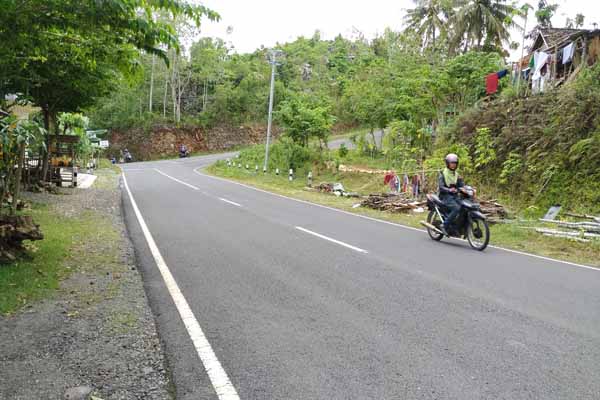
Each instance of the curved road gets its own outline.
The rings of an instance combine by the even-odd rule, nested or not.
[[[600,399],[600,270],[491,248],[483,253],[473,251],[460,241],[433,242],[421,231],[285,198],[209,176],[195,170],[225,156],[221,155],[179,160],[128,164],[124,166],[124,205],[126,218],[174,380],[177,399],[595,399]]]

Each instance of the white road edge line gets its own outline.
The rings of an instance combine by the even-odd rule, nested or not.
[[[220,200],[222,201],[238,207],[241,207],[241,204],[228,200],[224,198],[219,197],[219,201]]]
[[[167,174],[156,168],[154,168],[155,171],[168,178],[174,181],[184,185],[193,189],[194,190],[200,190],[199,188],[190,184],[173,177]]]
[[[299,226],[296,226],[295,228],[306,233],[313,235],[320,238],[337,244],[353,250],[361,253],[368,254],[368,251],[351,245],[341,241],[332,238],[309,230]]]
[[[136,216],[144,235],[153,257],[190,337],[193,343],[199,357],[207,373],[219,400],[240,400],[236,390],[215,354],[212,348],[175,280],[161,254],[145,222],[130,190],[124,173],[122,174],[124,185],[129,197]]]
[[[426,233],[426,230],[416,228],[391,222],[359,214],[352,213],[344,210],[338,209],[307,201],[290,197],[276,193],[271,192],[234,181],[201,173],[197,170],[203,166],[201,166],[194,169],[195,173],[201,176],[234,184],[253,190],[274,196],[284,198],[293,201],[318,207],[341,213],[368,220],[422,233]],[[600,272],[600,268],[547,257],[491,245],[487,247],[535,258],[567,265],[584,269],[592,270]]]

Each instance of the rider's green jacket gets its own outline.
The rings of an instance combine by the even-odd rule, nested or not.
[[[460,176],[457,170],[453,171],[448,168],[443,169],[445,170],[440,171],[438,182],[439,196],[442,197],[450,196],[454,196],[457,194],[450,191],[451,188],[460,188],[464,186],[464,180]]]

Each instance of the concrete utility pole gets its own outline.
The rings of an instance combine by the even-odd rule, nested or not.
[[[277,64],[276,58],[283,53],[280,50],[272,49],[270,52],[270,62],[272,66],[271,75],[270,89],[269,106],[268,116],[267,137],[266,143],[265,158],[264,162],[263,171],[267,171],[268,167],[269,148],[270,142],[271,131],[272,123],[272,114],[274,94],[275,73],[275,69]]]

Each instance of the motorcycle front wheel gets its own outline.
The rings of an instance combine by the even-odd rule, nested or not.
[[[438,228],[442,225],[442,222],[436,210],[431,210],[427,218],[427,222],[432,225]],[[432,240],[439,241],[443,238],[443,234],[439,233],[434,230],[427,228],[428,233]]]
[[[489,227],[487,221],[482,219],[473,219],[469,218],[467,229],[467,239],[469,243],[472,248],[479,251],[483,251],[487,247],[489,243],[490,237]]]

